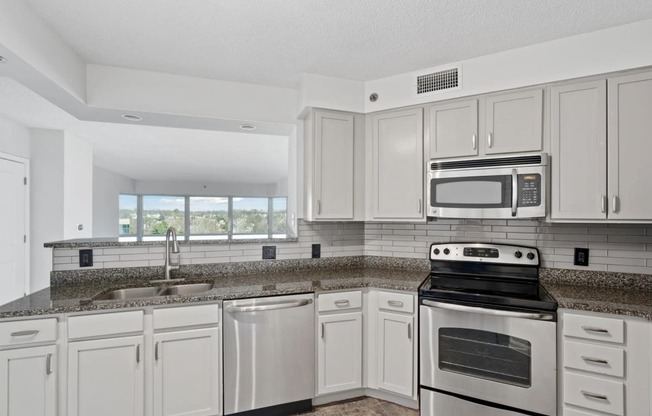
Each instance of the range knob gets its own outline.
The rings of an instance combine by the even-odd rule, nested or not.
[[[535,257],[534,253],[530,252],[527,254],[527,258],[530,260],[533,260]]]
[[[437,255],[441,254],[440,253],[440,250],[437,248],[434,249],[434,254]]]
[[[447,248],[446,247],[443,251],[445,255],[446,255],[450,254],[450,250]]]
[[[514,254],[514,256],[518,259],[520,259],[522,257],[522,253],[520,251],[516,251]]]

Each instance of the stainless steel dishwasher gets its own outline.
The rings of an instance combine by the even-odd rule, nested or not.
[[[297,295],[283,296],[227,301],[223,302],[224,318],[224,411],[226,415],[241,413],[248,415],[259,414],[273,416],[311,409],[311,401],[315,394],[315,330],[313,294]]]

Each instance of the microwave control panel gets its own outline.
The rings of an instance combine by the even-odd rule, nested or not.
[[[541,174],[518,174],[518,207],[539,206],[541,203]]]

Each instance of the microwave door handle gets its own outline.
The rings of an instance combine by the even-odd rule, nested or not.
[[[511,207],[512,213],[512,217],[516,217],[517,213],[518,195],[518,176],[517,171],[516,169],[512,169],[512,201]]]

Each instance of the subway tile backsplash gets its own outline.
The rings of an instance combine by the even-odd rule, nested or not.
[[[321,243],[321,257],[356,256],[360,255],[426,259],[429,245],[434,242],[465,241],[477,241],[535,246],[541,251],[543,266],[550,268],[593,270],[632,273],[652,274],[652,228],[648,225],[600,224],[555,224],[534,220],[438,220],[425,223],[314,223],[302,222],[299,226],[299,241],[273,243],[277,246],[276,259],[311,258],[312,243]],[[181,245],[181,264],[202,264],[249,261],[262,261],[261,244]],[[160,246],[119,247],[94,248],[94,269],[154,266],[163,266],[164,248]],[[78,249],[54,249],[53,271],[78,270]],[[590,248],[590,265],[586,267],[573,266],[573,247]]]

